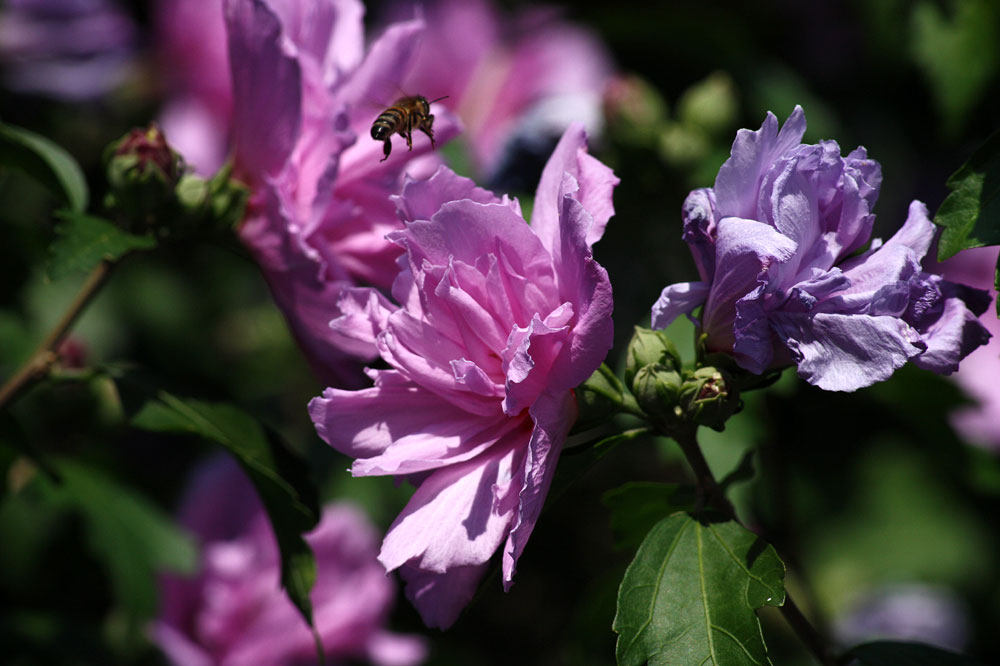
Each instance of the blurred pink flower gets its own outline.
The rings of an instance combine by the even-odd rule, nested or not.
[[[613,70],[607,50],[592,33],[563,21],[554,8],[531,8],[509,18],[501,15],[489,0],[438,0],[422,4],[428,30],[415,56],[410,75],[399,84],[403,90],[433,98],[449,95],[441,104],[456,111],[462,121],[476,168],[490,183],[506,182],[522,161],[524,151],[536,157],[540,166],[554,143],[572,121],[582,121],[592,136],[602,130],[601,97]],[[404,14],[413,3],[398,3],[394,14]],[[523,183],[524,189],[530,189],[532,183]]]
[[[391,158],[382,163],[382,144],[369,138],[370,126],[381,110],[369,101],[384,98],[409,67],[425,25],[420,19],[393,24],[366,52],[362,22],[364,7],[356,0],[225,0],[225,10],[234,97],[232,132],[236,174],[251,185],[252,197],[240,235],[253,252],[296,337],[322,378],[340,385],[356,385],[361,380],[356,359],[374,358],[375,347],[334,333],[328,323],[340,314],[335,304],[342,289],[360,284],[389,288],[401,250],[384,238],[387,233],[402,226],[389,197],[399,191],[405,175],[428,176],[438,162],[428,139],[418,132],[410,152],[397,134]],[[434,128],[439,145],[459,131],[448,111],[439,111]]]
[[[198,469],[181,507],[180,520],[197,537],[201,546],[201,570],[197,578],[163,577],[161,613],[152,630],[153,637],[175,666],[275,666],[316,663],[315,641],[306,623],[279,586],[279,553],[270,525],[252,486],[237,465],[228,458],[218,458]],[[377,535],[360,510],[342,503],[325,507],[320,525],[306,537],[317,558],[317,580],[311,594],[315,624],[329,663],[340,663],[341,659],[363,658],[381,666],[407,666],[423,662],[427,649],[421,637],[393,634],[383,628],[395,594],[393,584],[375,558]]]
[[[153,21],[157,48],[157,56],[168,96],[160,117],[160,124],[172,145],[199,174],[207,176],[215,172],[224,162],[229,148],[229,129],[232,110],[232,98],[225,26],[223,15],[222,0],[158,0],[154,9]]]
[[[952,416],[952,423],[963,436],[972,442],[1000,451],[1000,358],[1000,325],[995,308],[990,306],[980,318],[980,322],[988,329],[993,336],[986,345],[978,348],[965,359],[958,370],[952,377],[979,405],[958,409]],[[963,251],[940,265],[940,272],[946,279],[989,291],[991,302],[996,302],[997,292],[994,286],[994,274],[999,250],[996,246]]]
[[[341,333],[375,345],[389,370],[368,370],[375,387],[356,391],[329,389],[310,403],[310,412],[321,438],[354,458],[353,475],[399,475],[418,483],[418,489],[386,535],[379,558],[389,571],[398,568],[407,584],[406,592],[429,626],[449,627],[469,600],[493,553],[502,546],[502,572],[505,589],[511,586],[517,562],[536,523],[567,433],[578,415],[573,390],[601,364],[612,344],[612,295],[607,273],[593,258],[590,246],[600,239],[613,212],[611,193],[619,179],[586,151],[586,137],[581,124],[569,127],[545,168],[536,194],[531,225],[525,223],[516,200],[498,197],[443,167],[429,180],[407,182],[396,201],[407,227],[389,235],[406,253],[391,292],[398,306],[373,289],[344,291],[340,306],[345,315],[331,323]]]

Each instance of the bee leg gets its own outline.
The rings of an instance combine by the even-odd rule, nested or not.
[[[419,128],[423,133],[427,135],[430,140],[432,148],[434,148],[435,144],[433,132],[433,125],[434,115],[428,115],[425,120],[425,122],[421,124]]]
[[[390,154],[391,150],[391,143],[390,138],[386,138],[384,142],[384,158],[379,162],[383,162],[387,160]]]

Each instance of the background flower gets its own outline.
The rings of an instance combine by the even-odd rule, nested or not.
[[[565,21],[554,7],[535,7],[524,9],[514,16],[505,16],[488,0],[440,0],[420,5],[427,24],[427,36],[416,51],[413,68],[401,84],[401,89],[433,98],[448,95],[440,104],[456,112],[465,126],[465,138],[475,167],[492,188],[530,192],[538,172],[525,168],[536,163],[539,171],[557,140],[572,121],[582,121],[592,137],[602,131],[601,98],[613,70],[608,50],[593,33]],[[412,3],[398,3],[391,15],[413,15]]]
[[[351,290],[341,298],[342,317],[331,324],[346,335],[373,341],[390,370],[368,370],[376,386],[359,391],[327,390],[309,405],[319,435],[336,448],[354,457],[353,475],[406,475],[419,486],[388,532],[379,557],[388,570],[400,569],[408,594],[429,626],[450,626],[470,598],[493,553],[502,546],[504,586],[510,588],[517,562],[537,520],[568,430],[576,419],[573,390],[600,365],[612,343],[611,290],[606,271],[593,260],[591,250],[612,214],[611,192],[617,180],[608,168],[587,154],[583,126],[574,123],[560,141],[539,182],[531,227],[525,224],[516,201],[499,198],[442,167],[430,180],[408,182],[397,202],[408,226],[389,237],[407,251],[392,290],[397,306],[372,290]]]
[[[0,63],[5,67],[4,83],[9,89],[21,92],[39,94],[72,101],[90,100],[102,97],[125,80],[131,68],[137,42],[137,28],[130,16],[112,0],[7,0],[0,15]]]
[[[222,0],[159,0],[154,6],[153,24],[158,66],[163,75],[166,103],[160,114],[160,123],[173,146],[200,175],[211,175],[222,165],[228,154],[232,104],[232,92]]]
[[[972,352],[953,378],[979,405],[960,408],[953,414],[952,421],[957,430],[970,441],[995,449],[1000,449],[1000,387],[997,380],[1000,375],[1000,322],[993,308],[988,308],[980,320],[993,336],[988,343]],[[948,279],[988,291],[994,302],[997,296],[994,280],[998,251],[996,247],[967,249],[940,265],[942,275]]]
[[[201,570],[197,578],[163,577],[161,614],[153,629],[153,637],[176,666],[241,665],[270,666],[315,663],[315,642],[310,629],[280,587],[280,564],[277,546],[265,513],[250,482],[229,457],[220,457],[197,469],[180,509],[180,521],[196,535],[201,546]],[[406,666],[422,662],[427,651],[420,637],[393,634],[383,629],[394,595],[394,586],[376,559],[376,532],[358,509],[345,503],[325,506],[320,524],[306,538],[317,559],[317,580],[311,594],[315,625],[330,664],[346,658],[363,658],[381,666]]]
[[[869,239],[874,218],[872,211],[881,181],[881,169],[860,147],[844,158],[833,140],[813,145],[800,144],[806,126],[802,108],[797,106],[779,133],[777,119],[770,112],[759,131],[740,130],[734,142],[731,157],[720,169],[713,188],[692,191],[683,206],[684,238],[691,249],[703,281],[666,286],[653,309],[653,328],[664,328],[679,315],[705,305],[699,321],[709,351],[730,352],[740,366],[758,375],[770,368],[796,364],[801,377],[823,389],[851,391],[886,379],[909,359],[921,367],[946,374],[957,370],[959,361],[990,337],[976,318],[989,304],[986,293],[957,285],[923,271],[920,265],[937,233],[922,202],[912,202],[905,225],[884,244],[877,239],[866,252],[854,255]]]
[[[413,151],[404,150],[397,135],[395,152],[382,164],[382,144],[366,136],[380,109],[368,101],[382,98],[406,72],[425,26],[419,19],[391,25],[366,51],[362,21],[363,6],[354,0],[292,4],[254,0],[226,0],[226,16],[234,92],[233,137],[236,174],[250,183],[253,194],[240,234],[261,265],[278,305],[282,308],[300,344],[323,379],[339,385],[358,384],[356,358],[373,358],[373,346],[332,334],[328,323],[339,314],[336,297],[346,287],[360,283],[388,289],[400,250],[385,239],[386,233],[401,226],[389,196],[398,191],[405,174],[428,175],[437,158],[418,159],[431,151],[430,142],[423,136],[414,137]],[[446,112],[441,112],[434,126],[439,143],[447,141],[459,129]]]

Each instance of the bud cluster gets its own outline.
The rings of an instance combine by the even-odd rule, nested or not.
[[[194,233],[230,228],[241,219],[248,194],[244,186],[230,179],[230,169],[226,166],[208,181],[187,171],[183,158],[170,147],[162,131],[155,123],[144,129],[134,129],[106,149],[104,159],[109,188],[104,203],[122,227],[133,233],[143,234],[152,232],[158,236],[186,237]]]
[[[626,381],[640,408],[663,429],[668,432],[690,425],[703,425],[722,431],[727,419],[741,408],[741,400],[733,378],[727,370],[711,366],[685,368],[674,345],[662,332],[637,327],[627,352]]]

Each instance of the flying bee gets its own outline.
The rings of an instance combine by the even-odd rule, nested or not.
[[[402,97],[397,100],[377,117],[371,128],[371,137],[376,140],[384,142],[384,157],[381,161],[388,159],[391,151],[391,137],[394,133],[398,133],[406,139],[408,149],[412,151],[412,130],[419,129],[429,137],[432,148],[434,147],[433,124],[434,117],[430,112],[430,105],[448,96],[438,98],[429,102],[425,97],[416,95]]]

